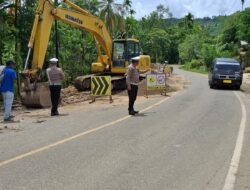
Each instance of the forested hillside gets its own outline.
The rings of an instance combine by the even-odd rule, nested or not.
[[[81,1],[75,0],[74,3],[103,19],[113,38],[136,38],[140,40],[142,52],[150,55],[153,62],[162,63],[167,60],[170,64],[185,64],[185,68],[193,68],[205,71],[214,57],[233,57],[239,60],[239,41],[242,40],[250,41],[250,10],[248,8],[241,12],[237,12],[229,16],[219,16],[211,18],[195,19],[191,12],[181,19],[172,18],[172,14],[166,5],[158,5],[156,10],[139,20],[136,20],[134,16],[136,11],[132,9],[132,1],[126,0],[120,5],[113,0],[85,0]],[[18,63],[16,69],[22,70],[28,50],[27,46],[33,23],[35,10],[37,1],[31,0],[25,0],[21,3],[13,4],[6,0],[0,0],[0,63],[3,64],[7,59],[12,58]],[[75,77],[81,75],[86,74],[90,72],[90,64],[96,60],[97,56],[93,37],[87,32],[72,27],[62,22],[58,22],[59,40],[59,58],[61,66],[65,71],[66,75],[66,81],[65,85],[70,84]],[[55,55],[55,32],[53,29],[46,56],[45,62]],[[58,6],[62,6],[70,8],[62,4]],[[46,62],[43,67],[47,67]]]

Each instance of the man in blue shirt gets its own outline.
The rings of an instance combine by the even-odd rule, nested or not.
[[[11,60],[7,60],[9,61],[6,61],[6,66],[4,70],[4,77],[1,83],[0,90],[1,94],[2,92],[4,107],[4,120],[5,122],[12,121],[13,116],[11,115],[11,111],[14,98],[14,81],[17,79],[16,74],[13,68],[14,64],[15,63]]]

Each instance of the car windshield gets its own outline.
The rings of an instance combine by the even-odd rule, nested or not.
[[[241,68],[240,64],[234,63],[218,63],[220,64],[216,64],[215,69],[217,70],[230,71],[234,70],[232,71],[240,71],[241,69]]]

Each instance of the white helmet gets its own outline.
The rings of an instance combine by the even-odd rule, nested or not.
[[[58,61],[58,59],[56,58],[51,58],[50,61],[52,63],[57,63]]]

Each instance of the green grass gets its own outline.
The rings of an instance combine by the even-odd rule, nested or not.
[[[250,67],[246,67],[244,71],[246,73],[250,73]]]
[[[193,72],[204,74],[208,74],[208,71],[205,71],[202,67],[202,69],[193,68],[189,69],[190,68],[185,67],[185,65],[184,65],[180,67],[180,69]]]

